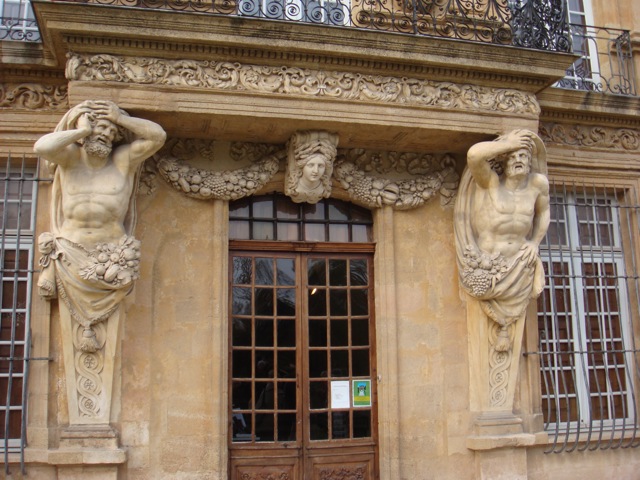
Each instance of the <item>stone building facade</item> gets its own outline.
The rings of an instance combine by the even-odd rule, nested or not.
[[[529,38],[507,8],[541,8],[546,2],[460,1],[351,3],[314,2],[221,2],[32,1],[37,27],[22,28],[23,37],[38,31],[38,41],[15,41],[18,25],[5,23],[0,49],[0,157],[4,168],[3,288],[0,385],[6,478],[71,479],[473,479],[634,478],[638,469],[638,375],[635,343],[640,340],[638,219],[640,166],[640,102],[633,72],[640,73],[640,6],[633,0],[546,3],[572,15],[546,42]],[[34,143],[54,131],[67,112],[87,101],[110,101],[133,118],[149,121],[166,132],[161,150],[152,152],[136,177],[134,231],[139,257],[129,240],[101,248],[83,268],[113,268],[113,280],[134,288],[102,319],[83,324],[63,295],[47,300],[38,288],[51,262],[74,263],[69,253],[57,257],[37,242],[55,227],[57,188],[45,153],[34,153]],[[469,149],[520,129],[536,133],[538,171],[548,179],[549,231],[539,248],[547,286],[519,318],[499,329],[479,300],[466,293],[456,228]],[[493,256],[485,269],[492,287],[500,280],[500,257]],[[303,189],[304,170],[314,157],[323,167]],[[562,45],[572,41],[574,54]]]

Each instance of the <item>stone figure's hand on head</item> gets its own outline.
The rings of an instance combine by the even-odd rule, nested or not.
[[[497,141],[503,142],[507,145],[508,149],[507,151],[513,151],[525,148],[531,150],[534,144],[534,133],[530,131],[518,129],[519,130],[514,130],[502,136],[498,137]]]
[[[92,128],[92,114],[89,112],[85,113],[84,113],[79,117],[76,125],[78,129],[86,129],[91,130]]]
[[[110,102],[100,101],[95,101],[94,104],[95,105],[94,110],[97,119],[105,119],[110,121],[115,124],[119,124],[121,114],[119,108],[114,104]]]

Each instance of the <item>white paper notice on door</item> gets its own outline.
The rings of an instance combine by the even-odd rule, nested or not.
[[[331,409],[337,409],[350,408],[350,386],[349,381],[331,381]]]

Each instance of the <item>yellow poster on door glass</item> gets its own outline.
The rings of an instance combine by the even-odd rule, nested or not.
[[[353,407],[371,407],[371,380],[367,379],[368,380],[352,380],[352,391]]]

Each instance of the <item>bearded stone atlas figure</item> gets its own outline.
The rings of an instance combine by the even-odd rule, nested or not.
[[[142,163],[162,147],[167,136],[160,126],[150,121],[131,117],[111,101],[85,101],[68,111],[53,132],[40,138],[34,146],[35,152],[49,163],[54,172],[51,203],[51,232],[43,233],[39,238],[42,271],[38,284],[41,296],[48,298],[61,297],[71,315],[83,328],[79,348],[86,352],[96,351],[100,346],[94,331],[95,325],[106,320],[116,310],[138,276],[139,250],[140,244],[133,236],[135,221],[135,194],[137,183],[137,174]]]
[[[466,292],[479,300],[483,312],[501,327],[494,347],[499,353],[511,348],[508,327],[524,316],[530,299],[539,296],[544,286],[544,270],[537,250],[546,233],[550,221],[549,198],[549,185],[546,175],[546,157],[544,144],[536,134],[527,130],[514,130],[492,141],[478,143],[470,148],[467,155],[468,165],[463,175],[455,211],[454,223],[460,282]]]

